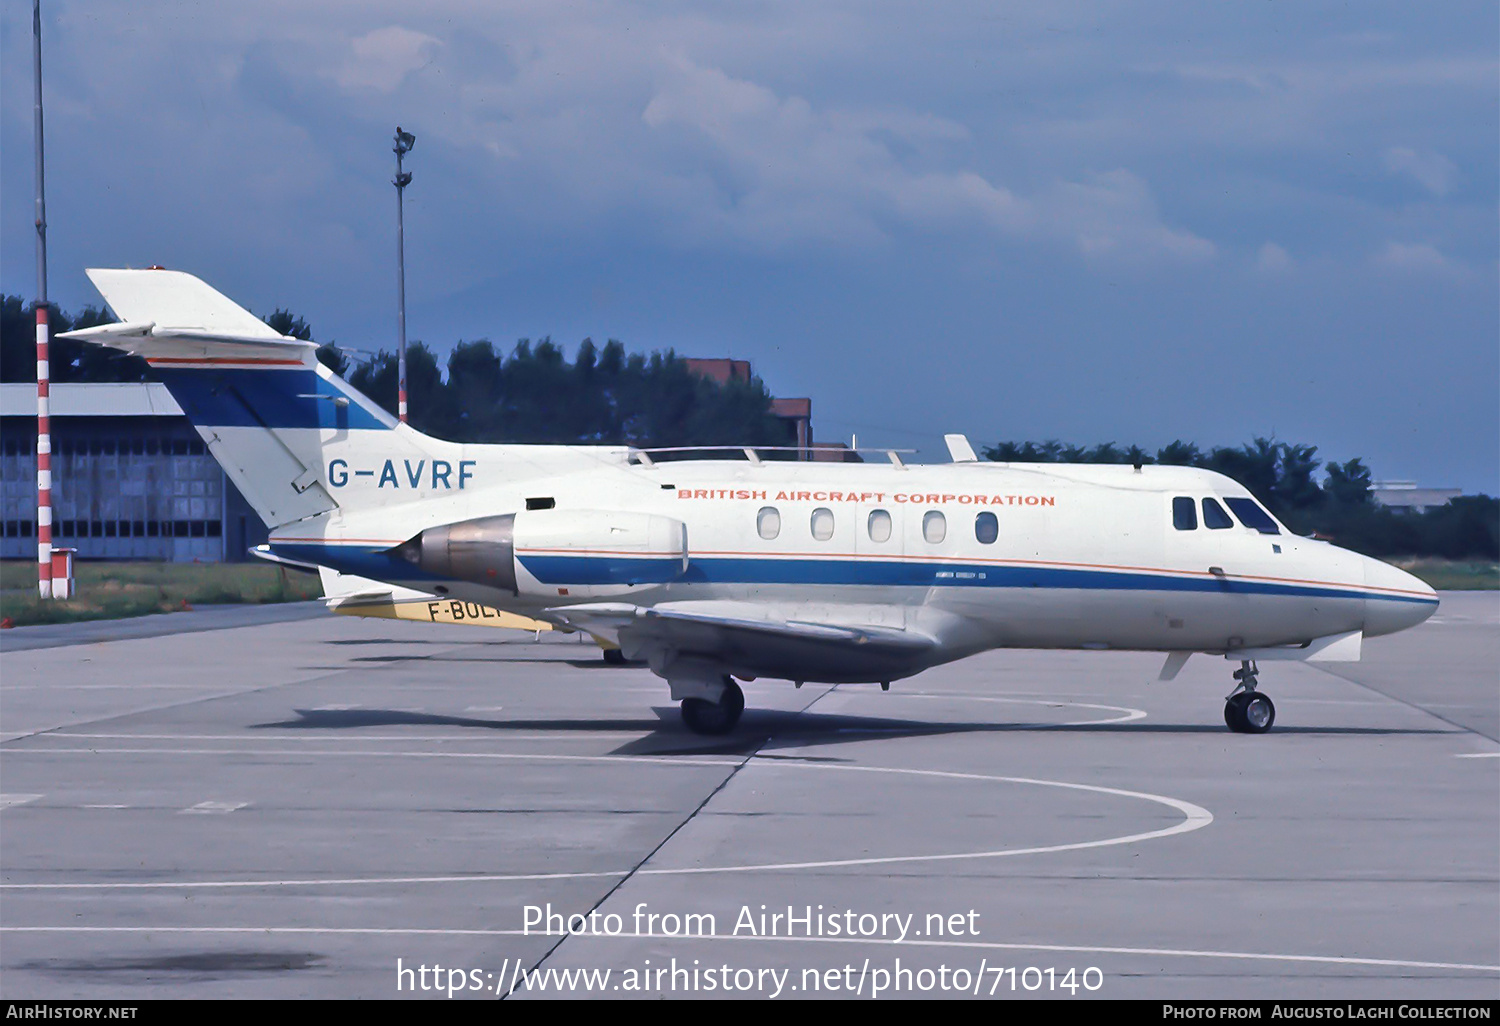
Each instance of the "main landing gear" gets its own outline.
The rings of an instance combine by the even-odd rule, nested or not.
[[[1233,732],[1258,734],[1268,732],[1275,720],[1275,708],[1270,698],[1257,690],[1258,671],[1254,661],[1242,661],[1242,668],[1232,675],[1238,682],[1234,691],[1227,697],[1224,716],[1227,725]]]
[[[717,702],[699,698],[686,698],[681,701],[681,714],[684,722],[693,733],[708,735],[721,735],[729,733],[733,729],[744,710],[745,702],[743,691],[733,679],[726,675],[723,679],[724,688]]]

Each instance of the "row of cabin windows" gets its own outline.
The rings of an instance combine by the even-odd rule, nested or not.
[[[866,528],[869,539],[877,544],[886,542],[892,537],[893,525],[891,514],[884,509],[875,509],[868,515]],[[818,541],[828,541],[833,537],[835,520],[833,511],[825,506],[813,510],[810,519],[810,528],[813,538]],[[923,515],[922,530],[924,540],[931,544],[942,543],[946,537],[946,517],[941,511],[929,511]],[[760,509],[757,515],[757,530],[760,537],[769,541],[778,537],[781,529],[781,515],[777,508],[768,506]],[[975,519],[975,537],[982,544],[992,544],[998,539],[998,519],[994,513],[986,511],[978,514]]]
[[[1212,530],[1232,528],[1235,522],[1215,498],[1202,498],[1200,502],[1191,497],[1174,497],[1173,502],[1173,525],[1177,530],[1189,531],[1198,529],[1198,509],[1201,504],[1203,527]],[[1240,497],[1223,499],[1244,527],[1254,529],[1263,534],[1280,534],[1279,529],[1271,516],[1252,499]]]

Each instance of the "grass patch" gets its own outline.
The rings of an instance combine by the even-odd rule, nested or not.
[[[1500,564],[1488,561],[1451,560],[1432,558],[1390,559],[1393,564],[1416,576],[1436,590],[1500,590]]]
[[[288,602],[322,597],[321,587],[316,575],[268,564],[132,562],[93,561],[75,563],[76,597],[70,600],[42,602],[37,596],[36,566],[33,562],[0,561],[0,618],[9,618],[16,626],[120,618],[175,611],[199,605]]]

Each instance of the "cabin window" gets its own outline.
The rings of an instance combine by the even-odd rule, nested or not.
[[[1216,530],[1233,527],[1233,521],[1218,502],[1211,498],[1204,498],[1202,502],[1203,522],[1205,527]]]
[[[923,518],[923,537],[928,543],[935,544],[941,543],[946,538],[946,520],[944,514],[939,511],[928,511]]]
[[[779,511],[773,507],[763,507],[757,513],[757,530],[760,537],[765,540],[773,540],[778,537],[781,525]]]
[[[829,508],[816,508],[811,515],[811,530],[814,539],[818,541],[826,541],[832,538],[834,531],[834,514]]]
[[[992,544],[998,539],[998,519],[994,513],[986,511],[978,514],[975,521],[975,536],[980,543],[987,545]]]
[[[884,543],[890,539],[892,531],[892,520],[889,511],[878,509],[872,511],[869,515],[867,525],[868,534],[871,541],[878,543]]]
[[[1226,503],[1239,521],[1246,527],[1254,529],[1263,534],[1279,535],[1279,530],[1275,522],[1265,510],[1251,498],[1226,498]]]
[[[1172,504],[1173,526],[1178,530],[1187,531],[1196,530],[1198,523],[1195,501],[1190,497],[1175,497]]]

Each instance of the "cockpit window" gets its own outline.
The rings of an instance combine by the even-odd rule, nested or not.
[[[1174,528],[1185,531],[1196,530],[1198,523],[1195,501],[1190,497],[1175,497],[1172,504],[1173,524]]]
[[[1216,530],[1229,528],[1233,526],[1233,521],[1215,499],[1205,497],[1202,501],[1203,522],[1205,527]]]
[[[1254,529],[1263,534],[1275,535],[1280,533],[1276,523],[1264,509],[1252,499],[1241,497],[1237,498],[1226,498],[1226,502],[1234,514],[1245,527]]]

